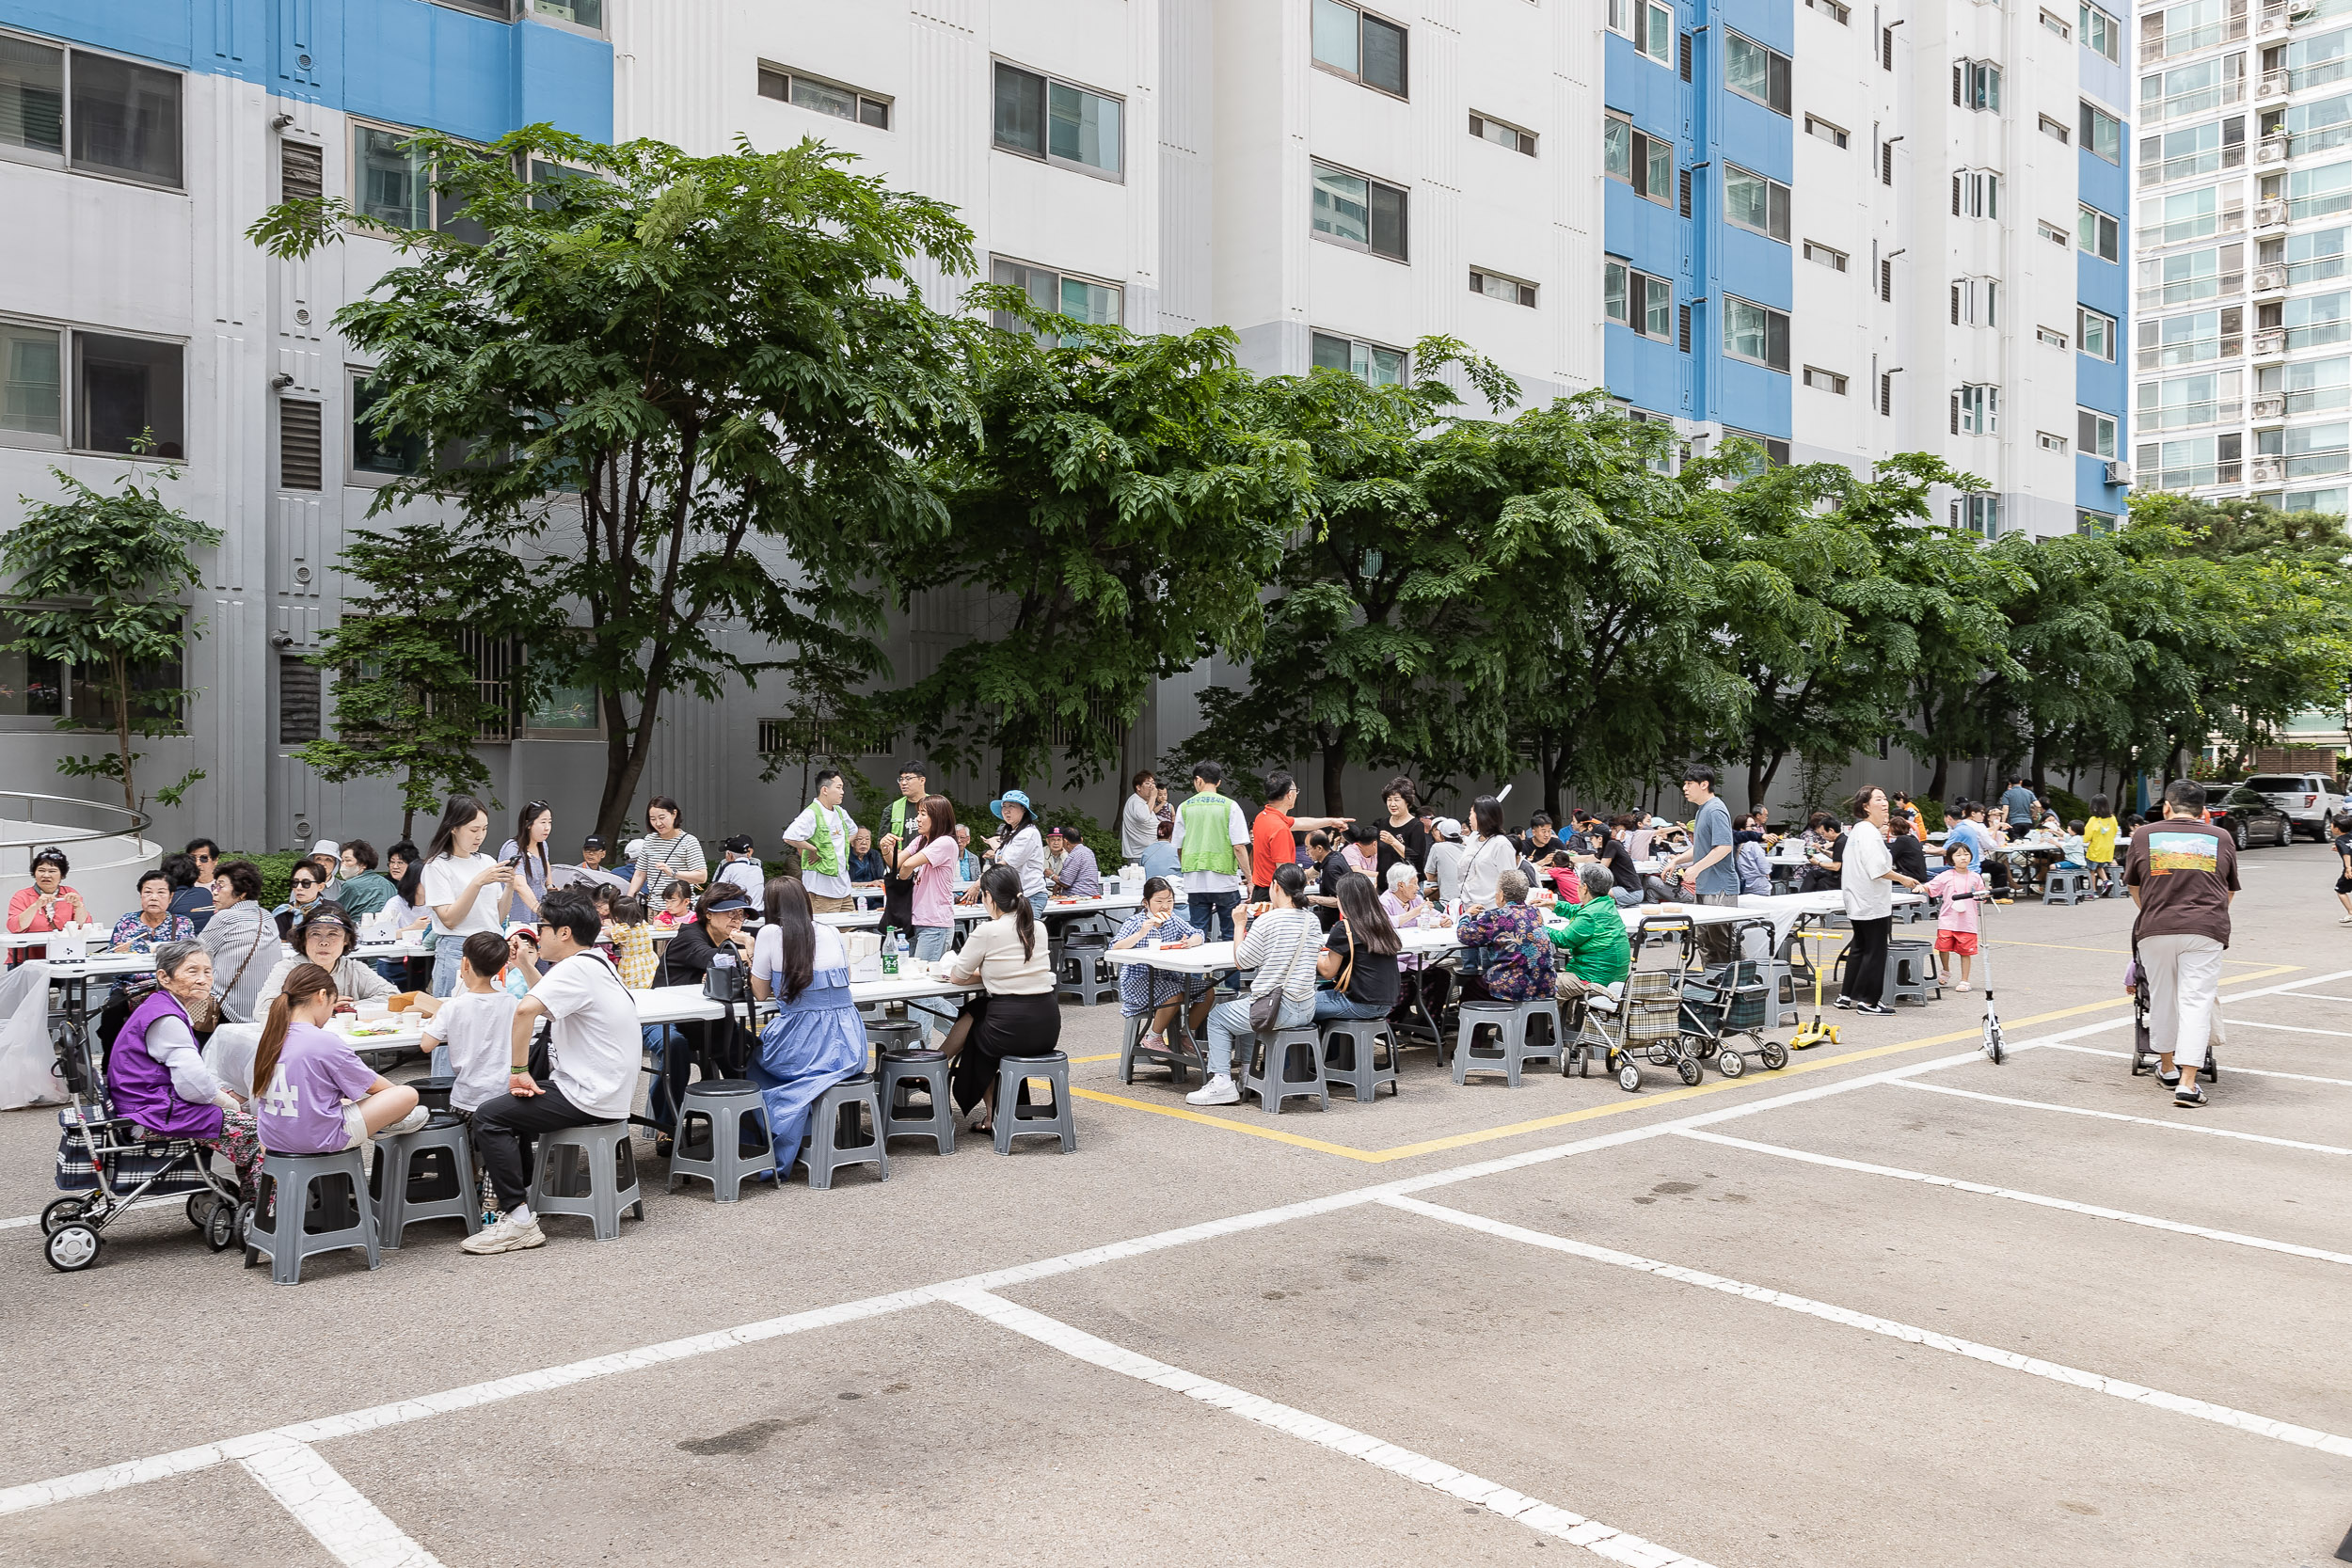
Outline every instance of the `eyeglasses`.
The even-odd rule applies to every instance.
[[[298,878],[292,880],[292,886],[297,888],[314,888],[321,885],[316,879],[308,878]]]

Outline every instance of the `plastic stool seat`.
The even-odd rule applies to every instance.
[[[554,1214],[590,1217],[596,1241],[618,1239],[622,1210],[630,1210],[641,1222],[644,1217],[641,1188],[635,1168],[630,1124],[623,1119],[554,1129],[538,1133],[533,1170],[526,1199],[535,1215]],[[569,1187],[573,1176],[571,1155],[576,1152],[586,1164],[586,1193],[557,1192],[554,1173],[559,1164],[564,1167],[563,1185]]]
[[[359,1149],[353,1148],[327,1155],[286,1155],[265,1150],[259,1172],[260,1192],[247,1235],[247,1265],[264,1256],[270,1260],[273,1284],[297,1285],[305,1258],[352,1247],[364,1250],[369,1270],[381,1266],[375,1214]],[[319,1211],[320,1228],[310,1227],[313,1202]]]
[[[1290,1098],[1312,1097],[1321,1109],[1328,1109],[1328,1095],[1322,1065],[1322,1035],[1316,1026],[1311,1023],[1275,1029],[1270,1035],[1256,1038],[1241,1087],[1259,1096],[1262,1109],[1270,1115],[1279,1115],[1283,1102]]]
[[[759,1086],[749,1079],[701,1080],[689,1087],[678,1105],[665,1193],[688,1177],[709,1180],[717,1202],[729,1203],[739,1201],[742,1183],[773,1168],[773,1147]],[[695,1137],[695,1118],[700,1118],[701,1137]]]
[[[1117,976],[1105,958],[1108,942],[1098,936],[1072,937],[1062,943],[1056,957],[1057,997],[1071,997],[1083,1006],[1096,1006],[1106,996],[1116,998],[1118,988]]]
[[[2093,899],[2089,868],[2053,867],[2046,873],[2042,895],[2043,904],[2070,906]]]
[[[1123,1085],[1133,1084],[1135,1066],[1139,1062],[1162,1065],[1169,1069],[1172,1084],[1182,1086],[1188,1071],[1205,1075],[1206,1062],[1188,1032],[1181,1009],[1162,1047],[1146,1049],[1140,1043],[1151,1014],[1136,1014],[1123,1019],[1118,1079]],[[1190,1046],[1177,1044],[1177,1037],[1181,1031]]]
[[[434,1116],[424,1128],[404,1134],[377,1134],[370,1180],[382,1248],[399,1250],[407,1225],[434,1219],[455,1218],[463,1221],[469,1236],[481,1229],[481,1205],[476,1189],[469,1124],[460,1117],[446,1114]]]
[[[811,1189],[829,1190],[836,1171],[859,1164],[875,1164],[879,1180],[888,1180],[888,1156],[882,1130],[884,1122],[876,1074],[863,1071],[829,1085],[811,1109],[799,1158],[806,1166]]]
[[[1057,1052],[1035,1056],[1007,1056],[999,1059],[995,1108],[993,1117],[995,1151],[1009,1155],[1014,1136],[1058,1136],[1061,1153],[1074,1151],[1077,1142],[1069,1087],[1070,1060],[1066,1053]],[[1051,1087],[1051,1108],[1040,1110],[1030,1098],[1029,1080],[1045,1079]]]
[[[1398,1038],[1393,1025],[1385,1018],[1372,1019],[1334,1018],[1321,1025],[1319,1047],[1322,1075],[1327,1084],[1344,1084],[1353,1089],[1358,1102],[1375,1101],[1378,1086],[1385,1083],[1394,1094],[1402,1094],[1398,1072]],[[1337,1060],[1343,1045],[1347,1060],[1343,1063]],[[1380,1048],[1384,1040],[1387,1048],[1384,1060]]]
[[[1466,1085],[1469,1071],[1502,1072],[1509,1086],[1519,1087],[1523,1064],[1534,1060],[1561,1061],[1564,1050],[1558,1003],[1555,998],[1533,998],[1519,1001],[1475,1000],[1460,1003],[1453,1071],[1456,1085]],[[1549,1044],[1529,1045],[1528,1024],[1539,1017],[1549,1023]],[[1480,1029],[1494,1029],[1498,1040],[1493,1050],[1475,1049]]]
[[[933,1138],[938,1154],[953,1153],[957,1122],[949,1091],[951,1069],[947,1058],[938,1051],[912,1051],[882,1056],[879,1071],[882,1141],[900,1136],[925,1136]],[[920,1085],[926,1092],[929,1106],[918,1115],[912,1096],[905,1091]]]
[[[924,1032],[921,1026],[911,1022],[869,1022],[865,1026],[868,1047],[879,1056],[919,1049],[923,1044]]]

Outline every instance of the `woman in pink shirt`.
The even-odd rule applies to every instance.
[[[903,846],[886,835],[880,847],[885,859],[894,862],[900,874],[914,876],[910,917],[914,934],[914,958],[932,963],[946,956],[954,925],[954,893],[960,852],[953,804],[946,797],[934,794],[925,797],[910,828],[908,840]],[[930,1022],[943,1032],[954,1015],[910,1002],[909,1011],[930,1014]]]

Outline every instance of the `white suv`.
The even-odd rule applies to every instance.
[[[2314,773],[2257,775],[2245,780],[2245,786],[2261,794],[2284,812],[2296,832],[2306,832],[2315,841],[2327,838],[2330,818],[2346,808],[2346,798],[2340,784],[2330,776]]]

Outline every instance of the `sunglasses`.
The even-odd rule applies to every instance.
[[[323,885],[314,879],[307,878],[297,878],[292,879],[291,885],[297,888],[314,888]]]

